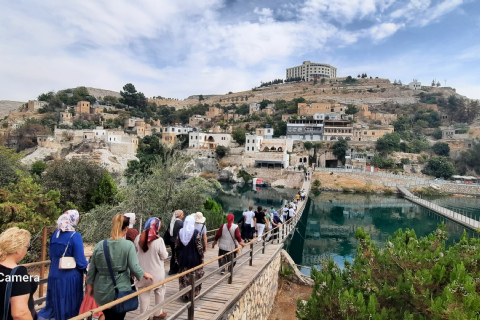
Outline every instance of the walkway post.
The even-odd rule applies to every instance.
[[[42,237],[41,256],[41,261],[45,261],[46,259],[46,253],[47,233],[47,228],[48,227],[44,226],[42,232]],[[45,264],[42,264],[40,268],[40,279],[42,279],[44,278],[45,268]],[[42,298],[43,296],[44,286],[45,285],[41,284],[39,290],[39,298]]]
[[[234,254],[232,253],[227,256],[227,260],[230,264],[228,268],[230,274],[227,281],[228,284],[232,284],[233,279],[233,275],[234,259]]]
[[[250,258],[249,265],[252,266],[253,262],[253,254],[254,246],[252,241],[250,244]]]
[[[266,237],[264,234],[263,239],[263,243],[262,254],[265,254],[266,242]]]
[[[192,288],[190,292],[190,303],[191,303],[188,309],[188,320],[194,320],[194,309],[195,291],[195,271],[189,274],[189,278]]]

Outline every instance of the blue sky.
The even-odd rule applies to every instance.
[[[457,92],[470,98],[480,99],[480,2],[470,0],[304,0],[300,1],[198,0],[139,0],[135,1],[119,0],[112,1],[70,0],[14,1],[0,0],[0,100],[15,100],[24,101],[35,98],[39,93],[83,85],[119,91],[125,83],[131,82],[148,96],[159,95],[182,99],[192,94],[205,94],[247,90],[265,81],[285,77],[285,68],[301,64],[305,60],[328,63],[337,67],[339,76],[356,75],[360,73],[408,82],[415,79],[429,85],[434,78],[457,88]]]

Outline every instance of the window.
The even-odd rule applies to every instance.
[[[190,139],[194,140],[193,139],[193,137],[192,135]]]
[[[254,151],[254,147],[252,147],[252,151]]]
[[[255,140],[253,138],[252,143],[255,143]]]
[[[250,143],[250,140],[248,138],[247,143]]]
[[[372,135],[375,135],[375,131],[372,131]]]
[[[249,147],[247,147],[247,151],[249,151]]]

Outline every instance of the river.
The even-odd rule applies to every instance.
[[[379,247],[383,247],[388,237],[400,228],[404,229],[409,228],[414,229],[417,237],[425,236],[434,231],[441,222],[445,222],[449,234],[448,245],[458,240],[463,232],[464,228],[400,197],[394,196],[366,195],[311,192],[302,218],[297,225],[297,230],[291,239],[285,242],[285,248],[297,264],[302,266],[301,271],[306,274],[310,274],[310,267],[317,266],[327,258],[332,257],[341,269],[345,260],[351,261],[355,256],[357,242],[355,238],[356,227],[362,227],[371,237]],[[224,191],[219,192],[216,199],[222,206],[226,212],[234,212],[237,221],[249,205],[256,206],[260,205],[269,207],[273,205],[275,209],[281,208],[286,201],[295,195],[296,191],[291,189],[259,188],[252,190],[252,186],[230,185],[223,185]],[[474,231],[467,230],[468,236],[478,236]]]

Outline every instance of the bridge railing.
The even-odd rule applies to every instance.
[[[40,272],[41,276],[42,276],[37,283],[41,289],[39,293],[39,297],[34,300],[34,306],[38,306],[42,304],[46,301],[46,294],[47,290],[43,290],[43,286],[47,286],[48,282],[48,276],[43,279],[44,272]],[[31,268],[40,267],[44,270],[46,266],[50,265],[51,261],[49,260],[43,260],[45,261],[33,262],[20,265],[27,268],[28,271]],[[211,240],[214,239],[216,233],[219,229],[215,229],[207,231],[207,243],[211,243]],[[84,256],[88,259],[92,254],[87,254]],[[171,247],[167,247],[167,252],[171,251]],[[164,261],[169,261],[171,256],[170,256]]]
[[[296,224],[302,215],[308,198],[306,198],[299,207],[296,214],[278,227],[278,232],[273,233],[277,228],[274,228],[265,233],[261,237],[257,237],[247,243],[248,249],[244,249],[240,246],[224,255],[212,259],[196,267],[142,289],[132,294],[86,312],[68,320],[73,320],[92,319],[93,314],[113,307],[113,306],[156,288],[164,285],[186,275],[189,276],[190,285],[167,298],[161,303],[155,306],[144,313],[134,318],[134,320],[142,320],[148,318],[158,311],[187,293],[189,294],[189,301],[168,318],[170,320],[175,319],[188,309],[188,320],[193,320],[195,311],[195,301],[197,301],[226,280],[228,284],[232,283],[235,270],[248,262],[251,267],[253,265],[254,257],[261,251],[264,255],[267,246],[277,243],[278,244],[283,243],[290,233],[295,228]],[[195,271],[215,262],[224,257],[227,259],[227,263],[204,276],[198,280],[195,279]],[[204,282],[209,278],[218,273],[222,269],[229,270],[219,279],[209,287],[202,291],[202,293],[195,297],[195,287]],[[240,263],[235,263],[248,255],[248,259]],[[238,256],[233,256],[238,253]]]

